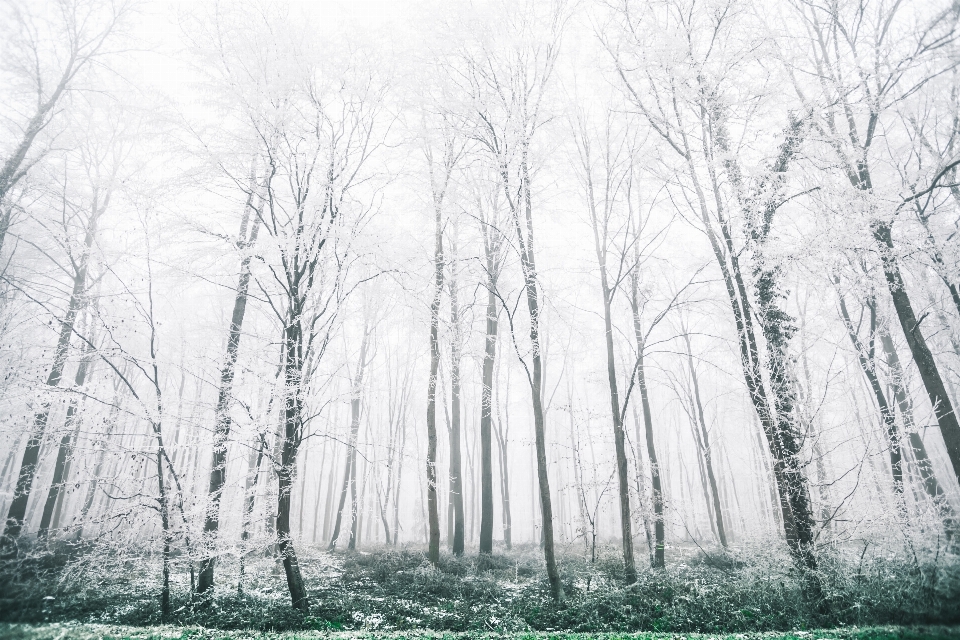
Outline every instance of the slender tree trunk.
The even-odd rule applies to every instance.
[[[65,484],[69,477],[69,463],[79,431],[79,423],[76,417],[78,402],[74,396],[70,401],[67,412],[64,428],[64,432],[60,442],[51,485],[48,491],[38,531],[38,538],[46,537],[53,515],[54,508],[61,497]],[[84,350],[84,354],[76,372],[74,382],[74,388],[79,389],[83,387],[94,356],[93,348],[88,345]]]
[[[518,212],[514,211],[514,219],[520,245],[520,253],[530,324],[529,328],[532,353],[532,373],[530,380],[534,419],[536,462],[542,521],[541,530],[546,567],[552,595],[555,601],[561,601],[564,595],[555,555],[552,504],[549,482],[546,448],[546,429],[543,402],[543,361],[541,352],[540,307],[538,280],[533,243],[533,227],[530,176],[527,161],[528,150],[525,146],[522,152],[521,167],[524,219],[521,223]]]
[[[496,423],[496,435],[498,447],[501,488],[502,522],[503,528],[504,544],[508,550],[512,550],[512,521],[509,478],[508,455],[509,413],[509,371],[508,369],[507,384],[507,396],[503,412],[504,424],[501,424],[498,410],[498,419]],[[499,406],[499,392],[497,401]]]
[[[709,441],[709,435],[706,427],[699,386],[699,382],[694,365],[689,335],[685,333],[683,337],[686,345],[686,352],[689,370],[693,387],[693,397],[695,404],[695,421],[699,427],[697,442],[702,455],[710,491],[710,495],[718,537],[723,549],[728,547],[725,525],[718,487],[713,465],[713,456]]]
[[[426,417],[428,438],[426,466],[427,487],[428,533],[428,558],[435,565],[439,565],[440,555],[440,533],[438,496],[437,491],[437,448],[436,395],[440,356],[439,333],[439,315],[444,277],[443,235],[442,216],[439,200],[435,204],[435,253],[434,260],[435,274],[434,293],[431,306],[430,343],[431,356],[427,395],[427,413]]]
[[[449,289],[451,305],[451,403],[450,440],[450,492],[453,520],[452,552],[457,556],[463,556],[465,542],[464,495],[463,470],[461,444],[461,406],[460,355],[461,325],[457,286],[457,244],[452,240],[449,245],[451,250]]]
[[[216,558],[212,549],[216,543],[219,527],[221,495],[226,481],[226,466],[227,444],[232,424],[230,413],[232,402],[232,391],[251,274],[250,265],[252,257],[249,250],[256,242],[259,226],[259,215],[255,213],[249,239],[247,239],[247,229],[251,211],[254,207],[255,191],[253,175],[241,222],[238,245],[244,250],[228,335],[225,360],[221,370],[220,385],[214,417],[214,439],[208,493],[208,502],[205,514],[204,529],[205,542],[204,546],[205,556],[201,559],[197,591],[200,595],[214,587],[214,570]]]
[[[489,253],[487,257],[488,286],[488,297],[486,315],[485,347],[482,372],[482,388],[480,429],[481,459],[481,516],[479,542],[479,550],[481,554],[491,554],[493,547],[494,506],[492,471],[493,463],[492,455],[493,383],[498,333],[498,312],[495,291],[497,284],[494,274],[493,261]]]
[[[245,543],[250,537],[250,531],[255,504],[257,487],[264,451],[264,445],[263,440],[259,438],[256,448],[251,447],[248,459],[248,470],[245,482],[242,506],[241,525],[241,542]],[[246,547],[241,547],[239,562],[238,595],[242,595],[242,588],[245,571],[245,562],[247,555]]]
[[[929,497],[934,501],[944,518],[952,521],[955,517],[952,508],[936,475],[922,439],[915,429],[912,404],[905,387],[905,374],[891,335],[885,324],[881,323],[879,331],[882,346],[891,375],[891,383],[895,400],[901,416],[903,429],[906,433],[923,487]]]
[[[871,305],[870,340],[871,345],[869,352],[861,342],[851,319],[843,297],[838,290],[839,304],[842,318],[850,339],[856,352],[861,369],[869,383],[879,409],[887,438],[887,447],[889,451],[893,484],[900,508],[904,510],[901,438],[897,427],[893,410],[889,405],[886,398],[876,372],[876,365],[873,355],[873,345],[876,328],[875,314]],[[839,279],[835,279],[835,284],[839,284]]]
[[[8,512],[0,545],[0,557],[8,557],[17,553],[16,542],[23,528],[27,506],[38,467],[40,450],[46,430],[51,404],[50,399],[42,399],[39,410],[35,413],[22,459],[16,487]],[[59,386],[65,365],[77,315],[86,304],[86,282],[89,258],[98,228],[99,217],[109,204],[110,192],[100,201],[99,193],[95,191],[85,232],[83,251],[78,261],[66,314],[60,324],[60,331],[52,366],[46,381],[47,390],[51,390]]]
[[[648,458],[650,462],[654,517],[654,541],[653,568],[665,568],[665,533],[663,492],[659,462],[654,441],[654,433],[648,388],[645,375],[645,339],[640,317],[639,280],[635,273],[631,278],[631,294],[630,303],[632,311],[635,339],[637,343],[637,384],[641,401],[644,425],[644,432]]]

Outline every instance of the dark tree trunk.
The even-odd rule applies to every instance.
[[[937,506],[943,518],[953,521],[954,517],[952,508],[936,475],[922,439],[915,429],[912,404],[905,387],[904,371],[888,328],[882,323],[879,332],[881,343],[891,375],[891,383],[895,400],[901,416],[903,430],[906,434],[924,490]]]
[[[637,274],[632,274],[631,279],[631,293],[630,302],[632,313],[635,337],[637,344],[637,361],[636,366],[637,384],[641,399],[646,447],[651,471],[651,482],[654,517],[654,543],[653,568],[665,568],[665,534],[663,493],[660,469],[654,439],[654,433],[648,388],[645,376],[645,340],[640,317],[639,283]]]
[[[309,611],[309,600],[304,584],[297,556],[292,542],[290,524],[291,497],[296,466],[296,457],[302,435],[303,403],[302,377],[303,373],[303,336],[301,323],[302,309],[292,306],[284,332],[284,344],[286,351],[284,366],[285,397],[281,461],[278,471],[278,505],[276,523],[278,551],[284,567],[293,607],[305,613]],[[293,300],[299,299],[294,291]]]
[[[497,284],[493,276],[493,262],[488,253],[487,262],[488,282],[488,297],[486,315],[485,347],[482,372],[482,389],[480,431],[481,451],[481,516],[479,540],[479,553],[491,554],[493,547],[494,506],[492,469],[493,463],[492,455],[493,387],[494,370],[498,332],[498,315],[495,291]]]
[[[936,363],[921,330],[920,323],[922,319],[917,319],[900,271],[892,240],[891,225],[876,221],[872,226],[872,234],[879,248],[884,273],[893,302],[895,311],[930,401],[934,409],[953,469],[956,478],[960,481],[960,425]]]
[[[450,492],[453,522],[452,550],[455,556],[462,556],[464,552],[465,537],[463,470],[461,444],[461,420],[460,341],[461,325],[456,273],[457,267],[456,243],[451,241],[450,245],[452,254],[449,287],[451,307],[451,397],[450,446]]]
[[[520,247],[520,253],[528,311],[530,318],[530,337],[532,352],[532,374],[529,378],[531,389],[534,419],[536,461],[542,522],[541,530],[545,562],[552,595],[555,601],[563,600],[563,591],[555,555],[552,504],[550,492],[546,449],[545,418],[543,403],[543,366],[539,317],[540,311],[538,280],[533,243],[533,228],[530,178],[526,157],[528,151],[524,147],[521,162],[521,181],[523,197],[523,222],[519,216],[519,212],[514,211],[514,220]]]
[[[211,548],[216,542],[219,526],[221,496],[226,479],[226,464],[227,444],[232,424],[230,413],[232,401],[232,391],[251,274],[250,265],[252,257],[248,250],[256,243],[259,226],[259,216],[255,211],[249,241],[247,237],[247,228],[256,195],[252,179],[241,222],[238,246],[244,251],[228,335],[225,360],[221,370],[221,377],[217,404],[215,408],[214,439],[208,493],[208,503],[205,514],[204,533],[206,538],[204,547],[205,555],[201,560],[197,592],[203,594],[214,586],[214,568],[216,556]]]
[[[426,466],[427,485],[428,533],[428,558],[434,565],[438,565],[440,558],[440,536],[439,509],[437,487],[437,448],[436,395],[440,356],[439,333],[439,315],[443,285],[443,277],[444,262],[442,237],[443,231],[440,202],[435,195],[435,251],[434,262],[435,272],[434,293],[431,305],[430,344],[431,355],[427,394],[427,412],[426,416],[428,439]]]

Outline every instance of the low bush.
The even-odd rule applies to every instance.
[[[75,622],[144,626],[164,623],[225,629],[288,630],[399,630],[428,629],[457,632],[565,631],[583,633],[636,631],[730,633],[861,625],[960,623],[960,559],[945,550],[866,553],[865,549],[839,548],[822,551],[820,580],[824,601],[815,603],[805,598],[798,575],[784,550],[757,545],[724,552],[671,548],[666,570],[642,570],[635,585],[625,585],[617,547],[602,548],[594,563],[569,548],[559,556],[566,598],[560,604],[551,600],[539,548],[524,547],[486,557],[443,555],[438,568],[429,563],[422,548],[383,548],[360,552],[328,553],[318,548],[304,547],[299,554],[312,605],[308,616],[291,608],[282,568],[273,556],[247,557],[243,588],[238,590],[239,563],[235,557],[223,556],[217,566],[217,589],[203,600],[191,596],[191,572],[187,556],[175,558],[172,617],[162,622],[159,609],[159,558],[147,550],[88,542],[77,545],[62,544],[0,567],[0,622]]]

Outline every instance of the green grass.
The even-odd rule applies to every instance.
[[[356,638],[415,639],[434,640],[475,638],[513,640],[705,640],[935,640],[960,640],[960,627],[932,626],[893,626],[858,628],[821,629],[809,631],[761,632],[734,634],[673,634],[659,633],[613,634],[534,633],[526,632],[508,634],[435,632],[427,630],[410,632],[383,632],[367,631],[335,632],[307,631],[271,633],[242,630],[226,631],[195,627],[159,626],[143,627],[97,624],[68,623],[32,624],[0,624],[0,638],[7,640],[156,640],[257,639],[294,640],[300,638],[352,639]]]

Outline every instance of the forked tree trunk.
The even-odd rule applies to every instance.
[[[344,476],[332,534],[328,549],[333,550],[336,546],[342,526],[342,517],[348,493],[351,493],[351,506],[350,537],[348,543],[348,549],[355,549],[355,525],[357,514],[356,475],[356,467],[357,449],[361,416],[361,398],[363,377],[366,364],[369,334],[369,327],[365,321],[364,329],[356,375],[351,384],[351,418],[350,437],[345,464]]]

